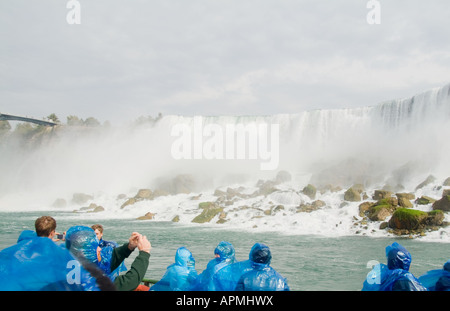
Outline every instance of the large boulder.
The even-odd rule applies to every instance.
[[[136,195],[135,194],[135,199],[138,200],[148,200],[153,198],[153,192],[149,189],[140,189]]]
[[[415,203],[419,205],[426,205],[432,203],[434,203],[436,200],[430,197],[426,196],[421,196],[421,197],[415,200]]]
[[[392,211],[389,205],[377,205],[369,208],[369,219],[373,221],[384,221],[387,217],[391,216]]]
[[[415,195],[411,193],[396,193],[396,194],[398,201],[398,205],[402,207],[408,208],[412,208],[413,206],[412,202],[410,201],[415,199]]]
[[[374,204],[368,208],[368,216],[370,220],[375,221],[383,221],[388,217],[392,215],[392,214],[396,209],[398,205],[398,201],[397,198],[393,197],[388,197],[380,200],[375,204]]]
[[[428,218],[428,213],[421,211],[412,209],[404,208],[398,208],[393,214],[389,222],[389,227],[395,229],[399,229],[416,230],[424,226],[425,223]]]
[[[137,218],[137,220],[150,220],[154,218],[155,214],[150,212],[147,212],[146,214]]]
[[[427,225],[432,226],[442,226],[444,223],[445,216],[442,210],[435,210],[433,211],[428,212]]]
[[[360,217],[364,217],[365,215],[369,213],[369,209],[373,206],[377,205],[376,204],[375,202],[364,202],[359,205],[359,215]]]
[[[375,200],[379,200],[391,197],[393,193],[391,191],[385,190],[375,190],[372,198]]]
[[[361,201],[361,195],[362,191],[356,187],[350,187],[344,194],[344,200],[347,201],[353,202],[357,202]]]
[[[306,195],[312,200],[314,200],[315,199],[317,190],[316,189],[312,184],[309,184],[303,188],[302,193]]]
[[[450,177],[449,177],[443,182],[443,186],[450,186]]]
[[[444,195],[441,199],[434,202],[432,206],[433,210],[439,210],[447,212],[450,211],[450,195]]]
[[[257,187],[260,189],[255,192],[254,196],[261,195],[266,196],[276,191],[278,191],[277,187],[276,189],[277,182],[270,180],[265,181],[261,180],[260,179],[257,183]]]
[[[199,204],[199,208],[203,210],[201,214],[195,217],[192,221],[192,222],[197,223],[203,223],[211,221],[216,215],[222,212],[223,212],[223,208],[213,202],[203,202]]]
[[[275,181],[278,183],[290,182],[292,179],[292,177],[290,173],[286,171],[283,170],[278,172],[275,178]]]

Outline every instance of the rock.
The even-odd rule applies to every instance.
[[[326,204],[324,201],[320,200],[316,200],[312,202],[311,205],[313,208],[318,209],[327,205]]]
[[[82,193],[74,193],[73,195],[72,202],[76,204],[84,204],[90,200],[92,200],[94,196]]]
[[[415,200],[415,203],[421,205],[426,205],[432,203],[434,203],[436,200],[430,197],[427,196],[423,196]]]
[[[140,189],[137,194],[136,194],[134,198],[137,200],[148,200],[153,198],[153,194],[151,190],[149,189]]]
[[[179,215],[176,215],[172,220],[172,222],[179,222],[180,220],[180,219]]]
[[[395,229],[400,229],[415,230],[424,225],[424,224],[428,217],[428,213],[421,211],[412,209],[402,208],[398,208],[394,213],[389,221],[389,227]]]
[[[218,189],[216,189],[213,195],[219,197],[224,197],[226,196],[226,192],[222,191]]]
[[[352,202],[356,202],[361,201],[361,192],[356,189],[352,187],[351,186],[344,194],[344,200]]]
[[[297,213],[304,212],[309,213],[317,210],[326,205],[325,201],[317,200],[311,203],[306,203],[308,204],[303,203],[298,207],[297,208]]]
[[[94,213],[101,212],[105,210],[104,207],[100,206],[96,206],[92,211]]]
[[[203,223],[211,221],[216,215],[222,212],[223,212],[223,208],[219,206],[212,202],[204,202],[199,204],[199,207],[203,210],[201,214],[195,217],[192,221],[192,222],[197,223]]]
[[[412,208],[413,206],[412,202],[406,198],[404,197],[399,197],[398,200],[398,205],[402,207],[408,208]]]
[[[150,220],[154,218],[155,214],[151,213],[152,212],[148,212],[143,216],[141,216],[136,219],[141,220]]]
[[[415,198],[415,194],[413,193],[396,193],[397,198],[406,198],[408,200],[414,200]]]
[[[450,195],[450,189],[444,189],[443,192],[442,196],[446,196]]]
[[[198,194],[198,195],[193,196],[189,199],[194,200],[199,200],[201,198],[202,194]]]
[[[380,230],[384,230],[384,229],[388,228],[388,222],[385,221],[381,223],[379,227]]]
[[[432,176],[434,175],[429,175],[426,179],[415,188],[416,191],[430,184],[436,180],[436,177]]]
[[[303,193],[303,194],[307,195],[310,199],[314,200],[316,195],[317,190],[316,189],[313,185],[309,184],[308,185],[304,187],[302,191]]]
[[[385,198],[377,201],[377,205],[388,205],[395,208],[397,205],[398,207],[398,199],[395,197],[388,197],[390,198]]]
[[[396,193],[396,196],[398,201],[398,205],[402,207],[408,208],[412,208],[413,206],[412,202],[409,200],[413,200],[415,199],[415,195],[412,193]]]
[[[283,170],[278,172],[275,178],[275,180],[277,183],[281,183],[288,182],[292,180],[292,177],[290,173],[286,171]]]
[[[377,201],[378,202],[374,204],[368,208],[368,216],[370,220],[375,221],[384,221],[387,217],[392,215],[398,205],[398,201],[397,198],[392,197],[388,197]]]
[[[383,190],[375,190],[374,194],[372,198],[375,200],[379,200],[391,197],[393,193],[391,191]]]
[[[62,198],[57,198],[59,199],[56,199],[52,205],[52,207],[59,208],[63,208],[67,206],[67,202],[66,200]]]
[[[447,212],[450,211],[450,195],[444,195],[441,199],[436,201],[433,203],[432,208],[434,210],[439,210]]]
[[[219,206],[214,202],[211,202],[207,201],[209,202],[203,202],[199,203],[198,207],[201,209],[204,209],[215,208]]]
[[[450,177],[449,177],[443,182],[443,186],[450,186]]]
[[[389,216],[391,216],[391,206],[387,205],[376,205],[369,208],[369,219],[373,221],[383,221]]]
[[[269,181],[262,181],[264,182],[259,181],[257,185],[259,188],[258,195],[262,195],[266,196],[278,190],[276,187],[276,182],[268,180]]]
[[[364,217],[369,211],[370,207],[374,206],[377,204],[373,202],[364,202],[359,205],[359,215],[360,217]]]
[[[195,181],[193,177],[194,176],[188,175],[177,175],[172,182],[172,192],[176,194],[185,193],[185,194],[193,192],[193,191],[195,187]]]
[[[283,205],[278,205],[272,208],[272,212],[275,213],[277,212],[285,209]]]
[[[392,192],[396,192],[401,191],[405,189],[403,185],[402,184],[398,184],[394,186],[393,186],[390,184],[385,184],[382,189],[383,190],[391,191]]]
[[[436,210],[428,212],[427,224],[430,226],[442,226],[444,221],[445,216],[443,211],[441,210]]]
[[[330,184],[327,184],[320,187],[320,193],[326,193],[328,191],[333,193],[341,191],[343,189],[339,186],[334,186]]]
[[[122,209],[126,207],[127,206],[135,204],[138,201],[134,198],[130,198],[122,204],[120,208]]]

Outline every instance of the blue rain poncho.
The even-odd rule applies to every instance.
[[[216,273],[213,278],[214,285],[216,290],[225,291],[243,290],[260,291],[278,291],[289,290],[286,279],[284,278],[270,266],[271,258],[270,248],[263,244],[256,243],[252,248],[249,254],[249,260],[238,262],[225,267]]]
[[[70,250],[72,254],[78,258],[81,257],[97,265],[103,273],[109,277],[113,281],[121,272],[125,270],[123,263],[113,271],[111,271],[111,264],[114,247],[108,246],[100,249],[99,257],[97,253],[99,246],[99,241],[93,229],[85,226],[72,226],[66,233],[66,248]]]
[[[450,260],[444,264],[443,269],[430,270],[419,278],[419,282],[425,286],[429,291],[450,291]]]
[[[198,275],[195,269],[195,260],[192,254],[186,247],[181,247],[177,249],[175,256],[175,263],[168,266],[166,271],[163,277],[155,284],[149,289],[152,291],[185,291],[192,290],[195,286]]]
[[[213,280],[213,276],[221,269],[227,266],[236,262],[235,255],[235,250],[232,244],[225,241],[221,241],[215,249],[214,254],[219,256],[209,261],[205,270],[201,273],[197,279],[197,285],[195,286],[195,290],[200,291],[214,291],[215,289]]]
[[[57,245],[50,239],[46,237],[39,237],[28,231],[20,235],[18,243],[5,249],[0,252],[0,291],[32,291],[49,290],[53,291],[66,290],[73,290],[77,291],[90,290],[99,290],[94,277],[88,272],[83,267],[77,259],[67,250]]]
[[[426,291],[426,289],[414,276],[409,270],[412,259],[411,254],[402,246],[395,241],[393,244],[386,247],[387,265],[383,264],[376,264],[368,274],[363,284],[362,291]]]
[[[37,236],[36,232],[32,230],[25,230],[23,231],[22,231],[18,238],[17,243],[22,242],[20,241],[27,240],[33,238]]]

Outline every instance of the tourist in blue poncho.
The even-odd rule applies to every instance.
[[[263,244],[256,243],[252,248],[250,255],[250,259],[252,262],[252,268],[241,275],[235,289],[237,291],[289,291],[289,287],[285,278],[280,275],[277,271],[270,266],[272,256],[269,247]]]
[[[117,290],[124,291],[128,291],[136,289],[140,284],[145,275],[149,262],[151,246],[146,237],[134,232],[127,243],[119,247],[113,248],[109,246],[102,248],[99,247],[99,241],[93,229],[85,226],[74,226],[69,229],[66,234],[66,247],[78,258],[84,258],[88,261],[97,265],[113,282]],[[139,253],[128,271],[124,274],[119,275],[121,263],[133,252],[135,248],[139,248]]]
[[[175,263],[168,266],[164,275],[159,281],[150,288],[151,291],[183,291],[192,290],[196,284],[196,280],[198,276],[197,272],[195,269],[195,260],[191,252],[185,247],[181,247],[177,249],[175,256]]]
[[[195,286],[195,290],[202,291],[214,291],[215,289],[213,281],[213,277],[215,273],[224,267],[231,264],[236,262],[235,255],[235,250],[232,244],[225,241],[221,241],[214,250],[215,258],[209,261],[206,268],[199,276],[197,280],[197,285]]]
[[[35,232],[30,230],[25,230],[20,236],[16,244],[5,249],[0,252],[0,291],[35,291],[52,290],[50,291],[68,290],[83,291],[88,290],[113,289],[111,282],[103,282],[101,286],[96,282],[101,279],[101,275],[97,280],[96,268],[88,267],[79,262],[68,250],[59,246],[49,238],[37,236]]]
[[[272,256],[269,247],[263,244],[255,243],[249,254],[249,259],[229,265],[220,270],[214,275],[213,280],[216,290],[223,291],[242,291],[246,290],[255,291],[285,291],[289,290],[289,287],[285,278],[284,278],[270,266]]]
[[[414,276],[409,270],[412,259],[411,254],[402,246],[395,241],[393,244],[386,247],[387,265],[381,264],[376,264],[368,274],[362,288],[363,291],[425,291],[427,290]]]
[[[426,273],[420,277],[419,276],[419,281],[430,291],[450,291],[450,260],[444,264],[442,269],[431,270]]]

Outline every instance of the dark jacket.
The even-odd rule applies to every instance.
[[[114,281],[114,285],[118,291],[131,291],[137,288],[140,284],[144,277],[148,267],[149,263],[150,254],[144,251],[139,251],[138,255],[133,262],[129,270],[124,274],[117,276]],[[115,248],[113,252],[111,263],[111,271],[115,270],[125,259],[129,257],[132,252],[128,247],[128,242],[123,245]]]

